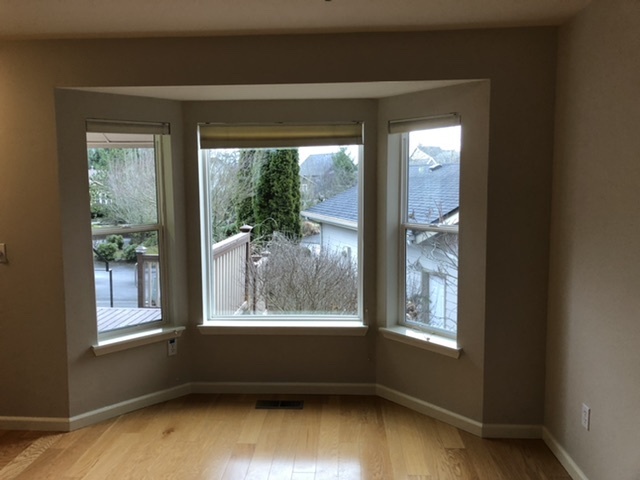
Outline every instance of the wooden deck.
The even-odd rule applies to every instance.
[[[130,326],[134,326],[161,320],[162,317],[160,308],[121,308],[97,307],[98,332],[102,332]]]

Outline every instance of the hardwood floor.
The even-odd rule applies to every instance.
[[[0,480],[171,479],[275,480],[372,479],[432,480],[461,479],[514,480],[570,480],[569,476],[541,440],[485,440],[377,397],[319,396],[192,395],[144,409],[70,433],[0,431]],[[257,399],[304,399],[304,410],[254,409]]]

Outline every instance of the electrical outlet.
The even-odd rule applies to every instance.
[[[581,423],[582,425],[586,430],[590,430],[590,414],[591,414],[589,406],[583,403],[582,405],[581,418]]]
[[[177,354],[177,338],[173,338],[167,341],[167,355],[169,356],[173,356]]]

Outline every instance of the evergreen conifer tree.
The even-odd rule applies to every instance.
[[[300,210],[300,194],[299,157],[297,149],[266,150],[257,186],[254,207],[255,218],[259,236],[267,240],[271,238],[274,232],[279,232],[289,237],[296,238],[301,237]]]
[[[332,182],[327,196],[334,196],[352,187],[357,184],[357,167],[344,147],[337,152],[333,154]]]
[[[261,150],[241,150],[239,160],[238,172],[235,203],[236,209],[236,230],[245,225],[249,225],[254,226],[256,222],[255,213],[255,194],[257,178],[260,173],[262,154]]]

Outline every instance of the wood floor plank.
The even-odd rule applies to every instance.
[[[479,480],[512,480],[512,477],[506,477],[502,469],[491,455],[489,447],[491,440],[483,439],[464,431],[458,431],[468,453],[470,461],[474,468]]]
[[[268,478],[277,445],[278,437],[282,424],[285,412],[281,410],[271,410],[266,412],[262,427],[256,443],[254,453],[246,475],[245,480],[267,480]]]
[[[0,439],[0,469],[12,461],[18,455],[36,440],[48,434],[41,432],[19,431],[4,431]]]
[[[295,453],[294,465],[293,469],[294,473],[316,473],[317,457],[319,443],[321,410],[321,405],[307,403],[304,410],[300,411],[299,420],[301,429],[299,441],[296,446]]]
[[[268,480],[289,480],[293,475],[296,446],[301,432],[298,411],[283,411],[283,421],[278,431],[275,442],[276,446],[273,459],[270,467]]]
[[[394,479],[407,479],[409,476],[402,446],[404,441],[402,433],[398,428],[397,423],[396,411],[402,407],[384,400],[382,408],[385,426],[385,431],[388,442],[388,448],[392,466],[393,476]]]
[[[312,472],[308,473],[294,472],[293,477],[292,475],[291,480],[315,480],[315,473]]]
[[[393,478],[393,473],[389,451],[382,409],[378,402],[374,402],[367,410],[370,414],[366,417],[361,434],[363,440],[360,444],[360,455],[363,478],[370,480],[382,480]]]
[[[442,457],[438,460],[438,474],[440,479],[447,480],[477,480],[478,476],[466,450],[461,448],[447,448],[441,453]]]
[[[254,444],[256,443],[262,430],[263,424],[267,414],[267,410],[253,408],[249,410],[244,420],[242,429],[240,433],[238,441],[239,443]]]
[[[340,442],[339,448],[338,478],[346,480],[359,480],[363,479],[362,470],[359,458],[359,445],[355,442]]]
[[[200,465],[200,478],[207,479],[221,479],[238,438],[238,431],[247,408],[238,403],[238,398],[234,396],[227,397],[221,396],[215,398],[215,402],[207,412],[206,421],[208,428],[205,432],[204,436],[200,439],[201,447],[193,457]]]
[[[437,436],[441,443],[444,448],[449,449],[464,449],[465,446],[460,436],[459,431],[456,427],[434,419],[434,423],[436,427]]]
[[[90,468],[82,478],[86,480],[95,480],[111,478],[116,478],[124,476],[128,477],[128,472],[121,471],[121,465],[126,464],[134,467],[135,463],[131,461],[131,452],[139,440],[139,434],[131,433],[124,433],[114,438],[99,455],[96,462],[92,464]]]
[[[544,443],[533,440],[527,440],[520,444],[527,462],[531,462],[537,465],[540,470],[551,480],[571,480],[571,478],[566,471],[561,465],[548,447]]]
[[[53,434],[51,435],[45,435],[36,439],[26,448],[0,470],[0,479],[7,480],[13,480],[26,470],[42,455],[63,436],[59,434]]]
[[[406,409],[398,409],[396,415],[398,415],[397,422],[400,428],[400,433],[404,441],[402,445],[405,462],[407,469],[409,475],[430,477],[435,480],[437,477],[437,449],[441,448],[436,437],[433,436],[433,427],[428,417],[421,416]],[[429,433],[423,431],[428,428]]]
[[[232,480],[243,479],[245,478],[255,450],[255,444],[237,443],[234,448],[228,461],[223,475],[221,480]]]
[[[482,439],[378,397],[338,396],[276,396],[276,398],[305,400],[303,410],[255,410],[255,402],[263,397],[252,395],[191,395],[153,406],[70,433],[0,431],[0,479],[5,480],[146,480],[418,480],[570,480],[569,475],[541,440],[492,440]]]
[[[340,421],[340,404],[337,397],[331,397],[330,401],[321,406],[320,428],[318,442],[318,449],[315,480],[333,480],[339,478],[339,443]]]

